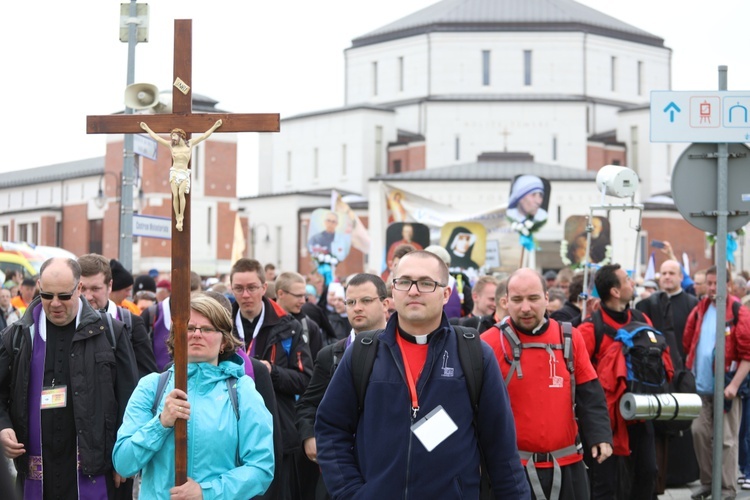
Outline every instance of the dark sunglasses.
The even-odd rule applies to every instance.
[[[56,297],[61,301],[66,301],[71,300],[78,286],[77,282],[72,291],[68,293],[52,293],[48,292],[40,291],[39,296],[44,300],[52,300]]]

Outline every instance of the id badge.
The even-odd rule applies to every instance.
[[[413,425],[412,424],[411,430],[424,446],[429,453],[457,430],[457,426],[440,404],[435,409]]]
[[[43,387],[41,395],[41,410],[60,408],[66,407],[67,392],[65,384],[52,387]]]

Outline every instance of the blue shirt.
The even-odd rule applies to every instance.
[[[697,347],[693,369],[696,380],[696,389],[699,394],[708,395],[712,395],[714,391],[714,362],[716,335],[716,309],[714,304],[710,304],[704,315]]]

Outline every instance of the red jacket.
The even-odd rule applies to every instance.
[[[732,307],[732,303],[738,299],[731,297],[727,300],[726,309],[726,320],[730,327],[730,334],[725,336],[725,370],[729,371],[730,366],[733,361],[750,360],[750,311],[744,307],[739,308],[739,316],[736,328],[734,325]],[[691,312],[686,323],[683,335],[683,349],[687,353],[686,362],[686,367],[691,370],[694,360],[704,316],[711,299],[705,296]]]
[[[595,361],[596,370],[606,398],[613,435],[613,455],[630,456],[629,438],[627,428],[628,422],[623,419],[619,409],[620,400],[627,388],[627,372],[626,359],[622,352],[622,346],[607,335],[604,335]],[[595,345],[594,324],[590,317],[577,328],[582,334],[590,356],[593,355]],[[632,311],[628,311],[628,321],[624,323],[616,323],[605,311],[601,310],[603,322],[616,330],[633,321]],[[668,382],[673,378],[674,370],[668,347],[662,356]],[[652,325],[650,319],[644,314],[647,324]]]

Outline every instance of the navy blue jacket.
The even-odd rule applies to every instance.
[[[318,461],[326,486],[334,499],[370,499],[479,498],[480,458],[477,435],[484,451],[496,499],[530,499],[530,492],[517,450],[515,427],[507,393],[497,363],[489,346],[482,341],[484,378],[477,419],[477,434],[472,425],[473,415],[468,390],[458,355],[456,334],[444,315],[441,327],[430,341],[426,363],[417,384],[420,412],[412,419],[411,405],[401,353],[396,341],[397,314],[393,314],[379,339],[378,351],[366,394],[363,411],[360,416],[352,374],[351,348],[347,350],[318,409],[315,427]],[[409,428],[435,408],[442,406],[459,428],[431,452],[427,451]]]

